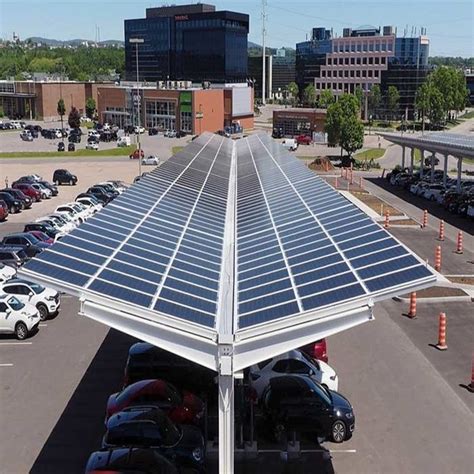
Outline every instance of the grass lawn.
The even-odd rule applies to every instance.
[[[78,156],[82,157],[87,156],[93,157],[98,156],[128,156],[136,149],[135,145],[124,147],[118,147],[109,149],[97,150],[80,149],[73,152],[59,152],[55,151],[47,152],[0,152],[0,158],[33,158],[66,157],[71,157]]]
[[[184,147],[182,146],[175,146],[173,147],[172,148],[172,155],[174,155],[180,152]]]
[[[358,160],[365,160],[378,159],[382,157],[385,153],[386,148],[371,148],[364,151],[359,152],[354,155],[354,158]]]
[[[474,109],[473,111],[467,112],[458,118],[467,119],[473,119],[474,117]]]

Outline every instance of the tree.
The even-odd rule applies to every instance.
[[[294,82],[291,82],[288,86],[288,93],[290,94],[291,98],[290,97],[291,101],[295,104],[298,101],[299,89],[298,85]]]
[[[96,109],[96,104],[95,100],[91,97],[89,97],[86,101],[85,105],[86,115],[88,118],[92,119],[94,116]]]
[[[326,109],[333,103],[334,103],[334,97],[331,90],[329,89],[325,89],[321,92],[320,96],[318,104],[319,104],[319,107]]]
[[[380,86],[378,84],[374,84],[370,90],[368,97],[368,101],[369,109],[371,114],[375,114],[381,103],[382,97]]]
[[[311,107],[314,107],[316,103],[316,93],[314,85],[310,84],[304,89],[303,94],[303,103]]]
[[[393,118],[393,116],[397,114],[400,97],[398,90],[395,86],[390,86],[388,87],[387,96],[387,107],[389,111],[392,118]]]
[[[80,123],[81,121],[79,112],[76,107],[72,107],[68,117],[68,123],[71,128],[80,128]]]
[[[354,94],[359,104],[359,111],[361,111],[363,107],[364,101],[364,93],[361,87],[359,87],[359,86],[355,88]]]
[[[65,115],[66,111],[64,100],[61,98],[60,98],[57,104],[57,112],[61,119],[61,129],[63,129],[63,116]]]
[[[420,86],[417,90],[415,100],[415,106],[422,120],[422,132],[425,128],[425,118],[427,115],[430,108],[430,100],[432,88],[432,83],[428,80]]]

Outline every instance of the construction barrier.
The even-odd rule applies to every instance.
[[[462,254],[463,252],[463,235],[462,231],[459,231],[457,237],[457,244],[456,253],[458,254]]]
[[[390,214],[389,210],[386,210],[385,215],[384,228],[389,228],[389,222]]]
[[[441,247],[438,245],[435,250],[435,261],[434,266],[435,270],[439,272],[441,269]]]
[[[411,318],[415,318],[416,316],[416,292],[411,292],[410,295],[410,303],[408,315]]]
[[[446,325],[447,327],[446,314],[442,312],[439,315],[439,326],[438,343],[436,346],[437,349],[442,350],[446,350],[448,347],[446,343]]]
[[[422,221],[421,228],[425,228],[427,226],[428,218],[428,212],[429,211],[425,210],[423,212],[423,217]]]
[[[438,240],[443,241],[445,240],[445,227],[444,220],[440,220],[439,229],[439,233]]]

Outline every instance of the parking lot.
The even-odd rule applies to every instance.
[[[375,473],[420,473],[471,472],[474,461],[474,404],[472,395],[462,386],[469,382],[472,344],[474,333],[472,303],[444,302],[420,305],[418,319],[409,320],[401,315],[407,311],[402,302],[389,301],[375,306],[376,321],[328,338],[329,363],[339,374],[341,392],[352,402],[357,420],[354,437],[341,445],[330,443],[318,444],[316,439],[302,439],[303,452],[299,458],[292,460],[286,443],[277,443],[263,434],[258,441],[263,450],[257,460],[237,461],[236,472],[252,474],[258,472],[291,473],[328,472]],[[25,341],[18,341],[12,336],[1,336],[0,343],[1,404],[0,421],[6,435],[0,448],[3,469],[9,473],[83,472],[89,454],[99,448],[104,431],[104,413],[108,396],[121,388],[128,348],[136,341],[130,337],[78,315],[79,303],[76,298],[63,296],[60,315],[40,324],[39,332]],[[2,160],[2,179],[37,173],[50,180],[55,168],[67,168],[79,177],[77,186],[59,186],[59,196],[33,205],[32,209],[10,216],[7,222],[0,224],[0,236],[22,230],[24,224],[54,210],[57,205],[73,200],[76,195],[95,183],[109,179],[121,180],[130,183],[137,174],[138,164],[127,157],[99,158]],[[435,223],[431,222],[431,232],[396,230],[397,237],[424,257],[424,249],[433,245]],[[430,346],[437,338],[437,317],[440,310],[449,315],[448,351],[440,352]],[[448,256],[446,263],[449,273],[473,273],[468,252],[462,259],[462,266]],[[458,224],[469,222],[459,217],[447,230],[446,247],[453,246]],[[208,473],[217,472],[217,454],[212,449],[208,454]],[[417,201],[407,202],[403,210],[412,217],[419,219]],[[392,187],[384,186],[381,192],[390,199]],[[466,249],[472,253],[471,243],[467,234]],[[212,426],[216,421],[211,409],[209,422]]]

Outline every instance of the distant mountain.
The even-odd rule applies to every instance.
[[[30,41],[34,43],[40,43],[47,46],[58,47],[65,46],[69,46],[76,47],[86,43],[89,44],[95,44],[95,41],[92,40],[78,39],[67,40],[63,41],[59,40],[40,37],[31,37],[26,39],[26,41]],[[115,45],[119,46],[123,46],[124,42],[120,40],[106,40],[100,41],[97,44],[101,46],[111,46]]]

